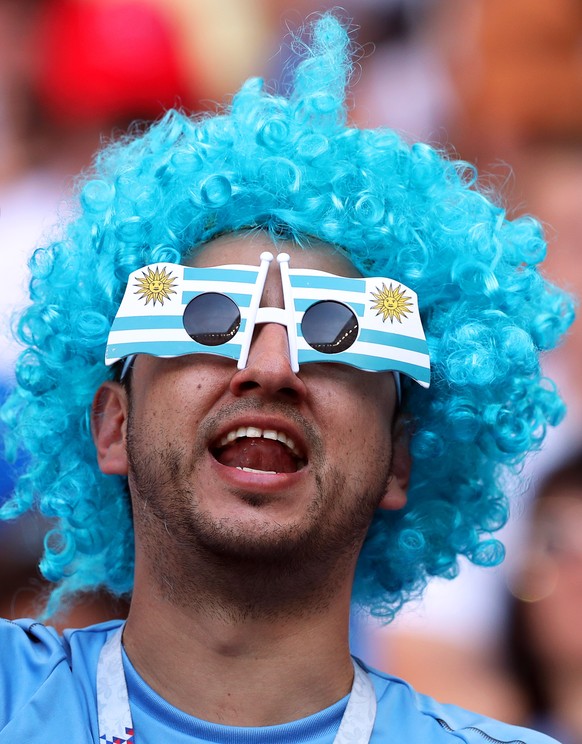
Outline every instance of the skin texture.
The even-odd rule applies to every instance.
[[[308,715],[338,700],[350,690],[352,674],[348,645],[349,603],[355,563],[375,508],[397,509],[404,506],[409,464],[401,425],[395,418],[396,391],[391,373],[370,373],[334,363],[304,365],[296,375],[289,366],[286,329],[274,323],[257,326],[246,369],[237,370],[234,361],[206,354],[165,360],[139,355],[133,367],[130,399],[122,386],[108,381],[96,394],[92,426],[100,465],[104,473],[129,475],[136,535],[135,589],[124,637],[126,651],[143,678],[172,704],[204,719],[238,725],[269,725]],[[272,428],[289,434],[300,449],[306,466],[293,473],[248,473],[220,464],[213,455],[217,440],[239,425]],[[274,248],[264,234],[237,235],[217,239],[197,253],[192,262],[203,267],[234,263],[257,265],[260,252]],[[317,268],[337,274],[358,275],[346,259],[324,245],[304,251],[284,242],[279,248],[291,254],[291,266]],[[272,263],[263,297],[263,306],[283,307],[278,266]]]

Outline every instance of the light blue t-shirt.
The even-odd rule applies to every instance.
[[[73,744],[100,744],[97,729],[96,673],[99,654],[108,636],[118,628],[122,621],[113,621],[82,629],[65,631],[61,638],[55,630],[30,620],[0,621],[0,743],[55,744],[66,742]],[[276,744],[332,744],[347,703],[347,697],[315,715],[283,725],[257,728],[225,726],[209,723],[190,716],[168,704],[143,681],[124,654],[124,665],[135,732],[135,744]],[[453,706],[441,704],[415,691],[401,680],[373,670],[368,670],[376,692],[378,708],[371,744],[386,742],[469,744],[556,744],[554,739],[527,729],[507,725]]]

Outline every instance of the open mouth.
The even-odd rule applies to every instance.
[[[284,473],[294,473],[306,466],[306,458],[294,441],[286,433],[273,429],[262,429],[251,426],[242,426],[228,432],[210,448],[211,453],[220,464],[249,472],[273,474]]]

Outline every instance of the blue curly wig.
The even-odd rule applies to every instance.
[[[30,305],[20,319],[17,332],[25,347],[16,366],[17,386],[0,411],[10,430],[5,448],[12,459],[23,449],[29,456],[13,497],[0,511],[1,519],[11,519],[34,507],[55,521],[47,536],[40,570],[55,586],[48,613],[74,592],[103,587],[116,594],[131,593],[133,574],[132,524],[126,480],[100,474],[89,426],[91,401],[98,386],[113,373],[103,364],[106,339],[130,272],[153,262],[177,262],[215,235],[251,227],[309,246],[310,238],[336,245],[364,275],[393,276],[417,291],[432,360],[432,384],[428,392],[405,378],[403,404],[410,421],[413,474],[407,507],[399,512],[378,512],[371,526],[358,565],[353,599],[374,613],[389,620],[405,600],[419,593],[430,576],[454,577],[459,554],[481,565],[495,565],[503,559],[503,546],[491,536],[507,520],[508,504],[502,489],[503,476],[541,443],[548,424],[557,424],[565,410],[552,382],[541,377],[538,352],[553,348],[574,318],[571,299],[544,279],[536,268],[547,250],[539,223],[529,217],[509,221],[503,210],[477,189],[475,169],[465,163],[452,161],[426,144],[408,145],[390,129],[360,130],[346,124],[345,90],[352,70],[348,33],[332,14],[317,19],[288,97],[266,93],[260,79],[249,79],[220,114],[196,118],[172,110],[149,129],[103,148],[78,188],[78,208],[59,240],[37,250],[31,260]]]

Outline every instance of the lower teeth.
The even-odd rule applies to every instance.
[[[246,467],[243,467],[237,466],[236,469],[246,472],[252,473],[271,474],[277,474],[277,471],[267,471],[254,469]]]

